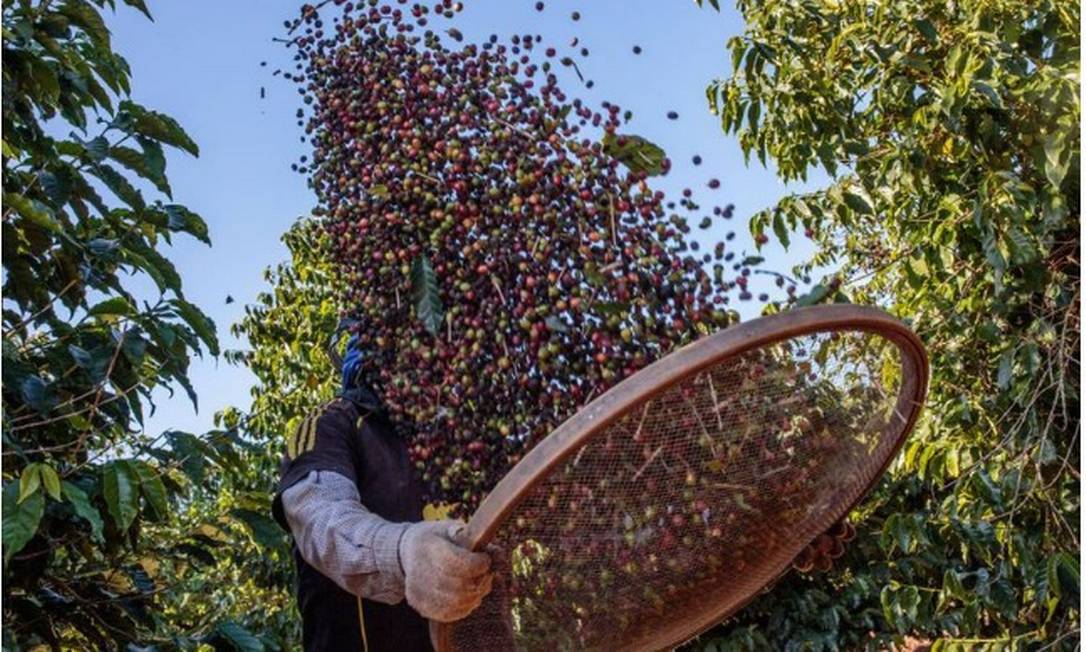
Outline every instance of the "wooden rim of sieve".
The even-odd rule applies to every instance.
[[[726,360],[779,341],[822,332],[867,332],[894,343],[901,353],[902,380],[895,406],[896,418],[888,419],[883,439],[894,438],[894,444],[870,481],[850,504],[841,504],[835,521],[845,515],[870,492],[895,457],[918,418],[928,386],[929,362],[922,342],[906,325],[878,308],[848,304],[839,304],[801,308],[744,322],[688,344],[625,379],[573,415],[540,442],[495,486],[469,520],[463,539],[473,551],[482,551],[525,497],[557,467],[609,425],[680,382]],[[746,606],[760,592],[756,591],[737,606],[682,616],[649,639],[640,640],[638,649],[666,649],[690,639]],[[431,623],[432,640],[438,652],[449,649],[449,638],[456,623]],[[789,568],[787,563],[763,588],[784,574]]]

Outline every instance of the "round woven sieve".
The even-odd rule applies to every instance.
[[[578,412],[537,445],[484,500],[466,528],[466,543],[474,550],[496,545],[494,590],[471,616],[452,624],[432,623],[431,633],[438,652],[513,650],[657,650],[676,646],[735,613],[787,569],[798,553],[860,501],[890,463],[917,417],[927,389],[927,356],[918,338],[900,322],[875,308],[838,305],[799,309],[743,323],[686,346],[628,378]]]

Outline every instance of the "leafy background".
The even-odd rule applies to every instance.
[[[827,2],[739,1],[746,28],[719,56],[723,76],[706,87],[707,104],[745,151],[784,179],[829,178],[824,188],[787,197],[751,220],[751,230],[791,247],[801,231],[818,245],[796,274],[829,274],[801,302],[851,301],[881,305],[913,324],[932,353],[932,388],[923,423],[883,483],[853,518],[860,533],[840,570],[816,578],[794,573],[739,615],[691,645],[711,650],[884,648],[910,635],[945,649],[1076,649],[1079,643],[1079,3],[991,1],[961,5],[905,0]],[[220,352],[214,323],[185,296],[180,274],[164,253],[176,238],[211,243],[204,220],[174,200],[166,173],[166,151],[198,155],[200,150],[176,120],[131,100],[130,67],[113,49],[102,11],[109,0],[5,1],[3,8],[3,646],[15,650],[41,645],[82,649],[290,649],[299,639],[285,539],[267,512],[282,434],[309,408],[332,395],[335,377],[325,349],[336,326],[335,283],[314,230],[303,219],[283,236],[291,258],[266,272],[267,288],[231,330],[250,344],[244,351]],[[198,401],[188,375],[192,359],[205,354],[248,367],[257,379],[252,406],[220,411],[210,432],[144,434],[154,392],[177,391],[170,401]],[[133,11],[148,12],[141,0],[127,0]]]

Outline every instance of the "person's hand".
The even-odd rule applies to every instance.
[[[491,560],[487,554],[472,552],[454,542],[464,523],[451,520],[417,522],[406,529],[400,543],[400,556],[405,578],[405,596],[408,603],[425,618],[441,622],[450,622],[464,618],[479,605],[492,587]]]
[[[833,560],[841,556],[844,552],[845,548],[844,544],[855,537],[855,529],[845,517],[818,537],[802,550],[793,562],[793,567],[797,570],[804,573],[817,572],[827,572],[833,568]]]

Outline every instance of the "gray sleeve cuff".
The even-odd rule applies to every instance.
[[[404,580],[404,574],[399,552],[400,543],[405,531],[411,525],[407,523],[394,523],[386,522],[374,533],[373,546],[376,567],[379,572],[390,578],[394,578],[401,584]]]

